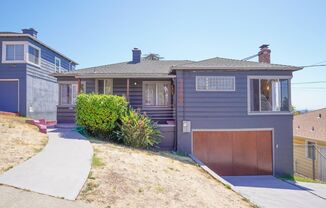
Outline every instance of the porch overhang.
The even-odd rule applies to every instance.
[[[112,74],[102,73],[104,74],[98,73],[94,73],[90,74],[81,74],[75,75],[76,78],[80,78],[84,79],[89,78],[152,78],[156,79],[165,78],[173,78],[177,77],[175,75],[161,74]]]

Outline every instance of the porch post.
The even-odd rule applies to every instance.
[[[82,79],[78,78],[77,87],[77,91],[78,93],[76,94],[80,94],[81,90],[81,80]]]
[[[131,79],[127,78],[126,94],[126,98],[129,103],[130,96],[129,98],[130,94],[130,80]]]

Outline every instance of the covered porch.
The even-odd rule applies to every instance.
[[[148,116],[155,122],[157,122],[163,137],[160,145],[161,149],[172,149],[174,145],[175,133],[175,109],[174,105],[176,99],[174,91],[174,78],[94,78],[58,77],[59,89],[59,103],[57,107],[57,121],[59,124],[68,123],[75,123],[75,106],[77,95],[81,93],[111,94],[125,97],[131,107]]]
[[[159,124],[174,124],[175,116],[174,99],[175,101],[173,78],[161,78],[159,79],[147,78],[71,78],[58,79],[59,87],[59,103],[57,107],[57,119],[58,123],[70,123],[75,121],[75,106],[77,95],[81,93],[111,94],[125,97],[129,103],[131,107],[147,115],[152,119]]]

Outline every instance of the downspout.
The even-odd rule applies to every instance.
[[[177,121],[178,115],[178,111],[177,107],[178,99],[177,93],[178,89],[177,80],[177,72],[176,75],[175,79],[173,79],[174,83],[174,99],[175,97],[174,101],[175,115],[175,130],[174,135],[175,135],[174,139],[173,150],[176,151],[177,151],[177,140],[178,132],[177,134],[178,128],[178,119]]]

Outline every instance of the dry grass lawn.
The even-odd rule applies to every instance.
[[[0,174],[29,158],[41,150],[46,144],[48,139],[47,135],[39,132],[37,127],[25,123],[25,118],[19,117],[0,115]]]
[[[243,198],[217,181],[192,162],[191,158],[178,156],[165,152],[156,153],[134,149],[108,143],[93,143],[95,155],[93,159],[93,165],[92,170],[84,187],[78,199],[103,208],[112,207],[250,207],[253,206]]]

